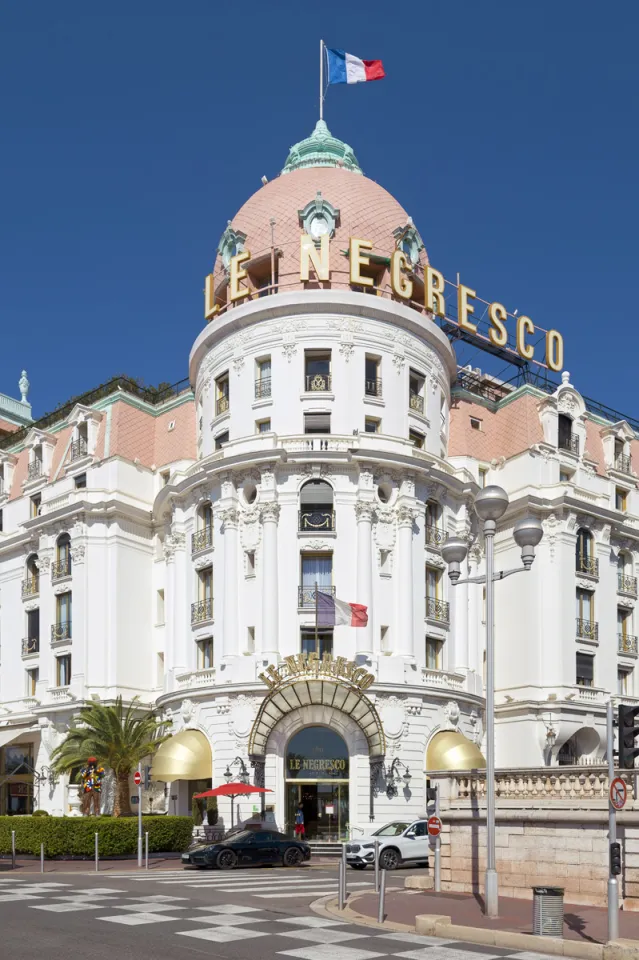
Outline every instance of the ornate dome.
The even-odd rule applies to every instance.
[[[228,226],[220,241],[214,270],[216,290],[222,291],[226,283],[230,258],[242,250],[250,250],[251,260],[246,266],[253,277],[270,278],[270,259],[272,245],[276,249],[279,292],[318,287],[317,282],[301,283],[299,279],[300,235],[305,232],[316,238],[327,232],[330,238],[331,287],[349,287],[348,253],[350,237],[372,242],[374,263],[379,272],[376,282],[383,287],[388,286],[388,272],[384,264],[396,248],[402,248],[416,267],[428,262],[422,241],[406,211],[383,187],[363,175],[351,148],[332,136],[321,120],[312,136],[292,147],[281,175],[258,190],[240,209]]]

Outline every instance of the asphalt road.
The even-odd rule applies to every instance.
[[[519,956],[517,952],[485,948],[404,933],[383,933],[368,927],[319,916],[310,909],[310,903],[337,890],[337,869],[306,866],[296,869],[262,867],[224,871],[165,870],[136,874],[57,873],[48,876],[0,873],[0,939],[2,955],[13,960],[31,960],[42,955],[48,960],[67,960],[71,957],[83,957],[89,960],[194,960],[198,955],[227,960],[371,960],[380,956],[411,960],[477,960],[477,952],[486,957]],[[348,881],[352,892],[373,889],[373,871],[348,871]]]

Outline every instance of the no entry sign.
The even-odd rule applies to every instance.
[[[627,799],[627,787],[625,781],[619,777],[615,777],[610,784],[610,802],[614,809],[621,810],[625,806]]]
[[[141,782],[142,779],[140,771],[136,771],[134,775],[134,783],[139,786]]]
[[[427,826],[429,836],[433,837],[437,837],[441,833],[442,827],[442,823],[441,819],[437,816],[432,816],[428,819]]]

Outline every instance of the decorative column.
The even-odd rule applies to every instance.
[[[237,508],[231,507],[220,511],[219,516],[223,525],[224,547],[224,607],[222,657],[226,661],[238,654],[238,549],[239,515]]]
[[[373,611],[372,607],[373,593],[372,564],[372,522],[374,514],[374,507],[371,501],[358,500],[355,505],[355,510],[357,522],[357,594],[355,598],[355,602],[366,605],[368,609],[368,626],[356,629],[356,655],[369,658],[373,655]]]
[[[262,620],[261,653],[264,659],[277,662],[279,650],[279,618],[278,561],[278,523],[280,508],[276,502],[270,501],[263,504],[260,510],[263,528],[262,563],[261,567],[262,605]]]
[[[413,562],[412,555],[413,533],[413,525],[415,517],[415,511],[412,506],[401,504],[397,507],[398,541],[398,592],[397,641],[395,645],[396,654],[413,658],[414,597],[413,584]]]

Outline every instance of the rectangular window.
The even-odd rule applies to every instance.
[[[471,429],[479,431],[483,430],[482,429],[482,419],[474,417],[470,417],[470,423]]]
[[[72,595],[70,591],[56,596],[56,622],[52,634],[52,640],[57,640],[70,639],[72,635]]]
[[[86,489],[87,485],[87,477],[86,472],[75,477],[74,482],[75,489]]]
[[[576,589],[576,615],[579,620],[592,621],[593,619],[593,592],[579,588]]]
[[[256,421],[256,433],[260,434],[267,433],[271,431],[271,418]]]
[[[618,668],[617,673],[617,691],[618,695],[627,696],[631,695],[632,691],[632,670],[629,670]]]
[[[0,508],[0,532],[3,532],[3,512]],[[2,492],[1,485],[0,487],[0,493]]]
[[[304,434],[330,434],[330,413],[304,413]]]
[[[365,395],[375,397],[381,398],[382,394],[382,384],[380,371],[381,367],[381,361],[379,357],[366,354],[365,360]]]
[[[246,577],[255,577],[255,551],[251,550],[252,551],[246,551]]]
[[[392,572],[391,563],[392,551],[385,549],[380,549],[380,575],[386,577],[390,577]]]
[[[441,525],[441,508],[440,504],[434,501],[427,501],[426,506],[426,524],[427,528],[439,528]]]
[[[165,596],[164,589],[157,590],[156,599],[156,625],[162,625],[165,623]]]
[[[631,616],[632,616],[630,611],[619,606],[617,609],[617,614],[618,634],[620,638],[625,638],[632,633],[631,625],[632,623]]]
[[[230,403],[229,372],[227,371],[215,379],[216,406],[215,413],[218,416],[228,412]]]
[[[229,432],[225,431],[217,436],[215,439],[215,449],[217,450],[222,448],[229,440]]]
[[[442,669],[442,653],[443,643],[439,638],[426,637],[426,669],[437,670]]]
[[[314,628],[301,628],[301,652],[306,654],[315,653],[320,660],[326,654],[332,654],[333,650],[333,628],[318,628],[316,637],[316,632]]]
[[[572,419],[564,414],[558,414],[558,445],[559,449],[570,450],[572,443]]]
[[[156,656],[156,687],[163,690],[164,684],[164,653],[158,653]]]
[[[379,419],[371,417],[365,417],[365,433],[379,433],[380,431],[381,423]]]
[[[247,629],[247,635],[245,655],[252,655],[255,651],[255,627],[250,625]]]
[[[478,483],[479,487],[482,488],[486,487],[487,483],[488,468],[483,467],[479,467],[478,478],[479,476]]]
[[[197,669],[200,670],[211,669],[213,666],[213,638],[209,637],[197,641]]]
[[[59,687],[65,687],[70,685],[71,681],[71,654],[67,654],[56,658],[56,685]]]
[[[409,439],[413,445],[417,448],[422,449],[424,446],[424,435],[417,431],[411,429],[409,432]]]
[[[615,493],[615,509],[622,512],[626,512],[627,508],[627,492],[620,488],[616,488]]]
[[[304,388],[306,392],[325,392],[331,390],[331,351],[325,351],[307,350],[305,353],[305,379]]]
[[[386,655],[390,655],[391,651],[390,643],[389,628],[386,624],[380,627],[380,648],[382,653]]]
[[[29,644],[29,651],[35,652],[39,649],[40,629],[40,612],[38,608],[27,612],[27,640],[36,642],[33,644]]]
[[[213,510],[211,502],[208,502],[203,505],[198,513],[198,529],[203,530],[211,530],[213,525]]]
[[[560,469],[560,482],[569,482],[571,479],[571,475],[569,471],[563,470]]]
[[[424,376],[413,369],[409,370],[409,408],[414,411],[420,413],[424,413],[424,402],[423,391],[425,379]]]
[[[36,693],[37,685],[39,678],[39,668],[34,668],[26,670],[26,687],[25,692],[27,697],[35,697]]]
[[[256,360],[255,400],[271,398],[272,394],[271,361],[271,356]]]
[[[36,518],[39,514],[41,505],[41,494],[36,494],[30,498],[30,519]]]
[[[578,686],[592,687],[594,679],[594,656],[582,653],[576,653],[576,682]]]
[[[440,599],[441,589],[441,571],[437,568],[426,565],[426,597],[435,600]]]
[[[198,600],[203,601],[212,599],[213,571],[211,565],[198,572]]]
[[[6,775],[19,774],[28,774],[33,772],[33,745],[30,743],[21,745],[11,745],[4,748],[4,772]]]

